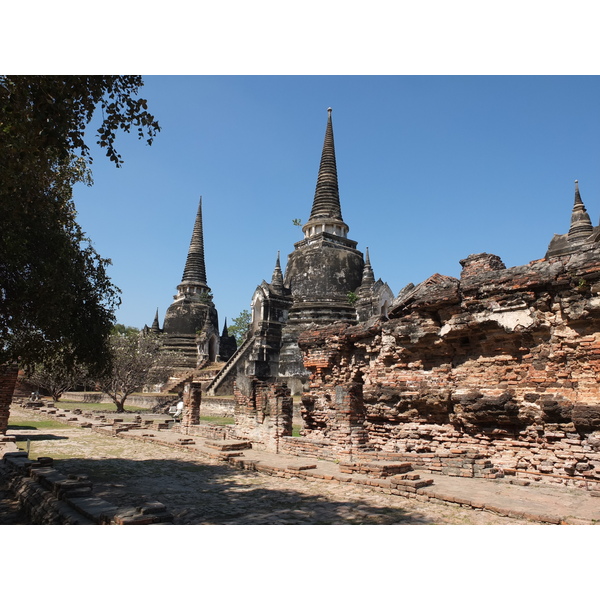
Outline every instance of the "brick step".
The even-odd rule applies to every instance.
[[[390,481],[392,488],[408,490],[414,490],[433,485],[433,479],[421,479],[419,474],[413,473],[397,475],[390,478]]]
[[[298,464],[291,465],[287,465],[285,468],[286,471],[291,472],[300,472],[302,471],[316,469],[317,467],[318,466],[314,463],[310,463],[312,464],[304,464],[296,465]]]
[[[252,446],[250,442],[246,441],[234,441],[212,440],[205,440],[204,445],[208,448],[214,449],[218,450],[222,452],[234,451],[247,449],[251,449]]]
[[[356,462],[352,462],[340,461],[339,466],[340,472],[350,474],[360,474],[367,475],[371,477],[386,477],[406,473],[413,470],[412,464],[408,462],[384,461]]]
[[[191,438],[179,438],[177,441],[178,444],[183,445],[195,445],[196,442]]]
[[[219,451],[215,452],[205,452],[207,457],[223,461],[230,461],[230,459],[244,456],[243,452],[229,451],[231,452],[224,451],[222,452]]]

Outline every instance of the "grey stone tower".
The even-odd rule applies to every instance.
[[[291,292],[293,303],[289,316],[289,324],[307,322],[325,324],[340,321],[355,322],[357,317],[348,295],[356,290],[361,284],[364,262],[362,253],[356,249],[357,242],[348,239],[349,228],[343,220],[341,210],[331,113],[329,108],[325,137],[312,208],[309,219],[303,227],[304,239],[294,245],[295,249],[288,257],[284,284]]]
[[[167,310],[163,325],[163,332],[165,336],[165,349],[177,352],[181,358],[177,367],[184,368],[194,368],[203,360],[215,361],[219,352],[218,313],[212,300],[213,296],[207,284],[204,253],[202,210],[202,197],[199,204],[181,283],[177,287],[177,293],[174,297],[174,301]]]
[[[207,394],[231,393],[234,379],[240,389],[247,389],[249,380],[286,382],[294,395],[301,392],[308,378],[298,344],[298,336],[307,329],[340,321],[355,323],[385,313],[394,296],[388,285],[375,279],[370,260],[365,261],[355,242],[348,238],[349,227],[342,218],[331,113],[329,108],[316,188],[309,219],[303,227],[304,238],[294,245],[294,251],[289,255],[284,276],[278,256],[270,283],[263,281],[256,289],[252,297],[252,320],[248,336],[236,353],[207,389]]]

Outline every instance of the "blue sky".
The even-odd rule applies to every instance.
[[[255,288],[264,279],[270,281],[278,249],[283,265],[302,233],[292,219],[308,220],[313,198],[329,105],[332,109],[342,213],[361,252],[368,246],[376,277],[387,281],[395,295],[409,282],[418,283],[435,273],[460,277],[459,260],[473,253],[488,252],[499,255],[509,268],[543,257],[553,234],[567,232],[576,178],[594,225],[600,217],[600,76],[147,76],[141,93],[163,128],[150,148],[130,134],[118,139],[125,165],[117,170],[98,150],[93,163],[94,187],[77,186],[75,196],[80,222],[101,255],[113,259],[110,275],[123,294],[116,321],[136,327],[150,324],[158,307],[161,324],[182,275],[199,198],[203,197],[204,233],[207,276],[222,326],[248,307]]]

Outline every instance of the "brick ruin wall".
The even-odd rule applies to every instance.
[[[251,440],[253,447],[277,453],[282,450],[283,438],[292,436],[293,408],[293,402],[289,389],[285,383],[263,381],[255,379],[234,383],[234,394],[236,402],[234,431],[237,438]]]
[[[0,439],[7,430],[11,403],[18,376],[18,366],[15,364],[0,364]]]
[[[406,460],[434,472],[471,477],[493,477],[504,474],[600,489],[600,249],[566,257],[537,261],[507,270],[496,255],[480,254],[464,259],[461,280],[438,275],[399,295],[388,318],[354,326],[338,324],[304,333],[299,342],[307,369],[311,372],[310,389],[302,396],[304,427],[301,440],[286,439],[286,452],[331,458],[362,454]]]

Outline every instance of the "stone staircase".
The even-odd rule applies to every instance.
[[[194,380],[194,378],[198,376],[201,370],[209,364],[208,358],[195,368],[175,374],[169,381],[163,389],[161,393],[165,394],[183,390],[184,385]]]
[[[239,360],[243,359],[252,347],[254,342],[254,336],[249,335],[244,342],[229,359],[207,387],[205,391],[207,396],[214,396],[227,376],[237,364]]]

